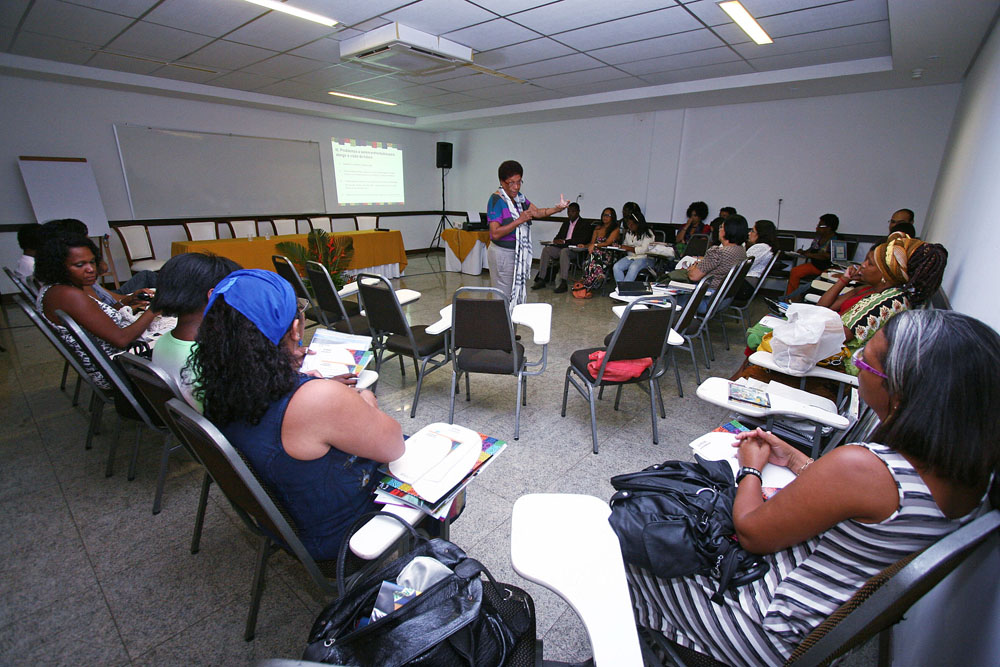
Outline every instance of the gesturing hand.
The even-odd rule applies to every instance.
[[[560,195],[560,200],[558,206],[561,210],[567,208],[570,202],[567,201],[564,196],[562,192]]]

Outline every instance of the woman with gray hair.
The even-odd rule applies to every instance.
[[[855,356],[861,397],[881,419],[871,442],[840,446],[815,461],[771,433],[758,429],[736,435],[740,468],[732,518],[740,545],[763,558],[771,567],[765,577],[725,593],[721,605],[710,601],[718,582],[701,575],[664,580],[631,565],[628,570],[638,624],[665,634],[668,639],[732,665],[782,664],[800,642],[875,574],[896,561],[931,544],[971,520],[990,505],[986,497],[1000,458],[1000,410],[1000,373],[1000,336],[984,323],[953,311],[906,311],[891,319]],[[763,501],[760,470],[768,463],[789,468],[798,477],[767,501]],[[941,397],[948,397],[947,410],[940,406]]]

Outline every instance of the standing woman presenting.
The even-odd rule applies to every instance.
[[[539,209],[520,193],[524,169],[517,161],[509,160],[499,165],[498,174],[500,188],[491,195],[487,207],[487,215],[491,243],[487,253],[492,287],[500,289],[508,297],[511,307],[526,301],[526,286],[530,273],[532,257],[532,247],[530,237],[530,221],[534,218],[550,216],[567,208],[569,204],[561,194],[559,204],[553,208]]]

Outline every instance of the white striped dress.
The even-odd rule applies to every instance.
[[[906,459],[884,445],[862,443],[888,466],[899,490],[899,509],[879,524],[866,524],[848,520],[807,541],[765,557],[772,566],[764,578],[726,593],[723,606],[709,600],[715,589],[715,580],[702,576],[663,579],[630,565],[627,571],[638,625],[658,630],[670,640],[731,665],[763,665],[782,664],[801,641],[830,614],[857,591],[868,578],[905,556],[929,545],[978,515],[979,508],[960,519],[950,520],[940,512],[924,482]]]

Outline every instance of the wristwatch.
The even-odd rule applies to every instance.
[[[742,479],[749,475],[755,476],[762,481],[761,472],[753,467],[743,466],[739,471],[736,478],[736,485],[739,485]]]

